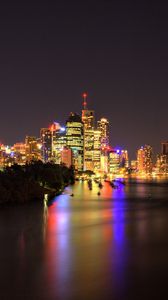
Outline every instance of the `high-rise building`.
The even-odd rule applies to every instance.
[[[83,95],[83,104],[82,115],[82,119],[84,126],[84,170],[89,170],[93,171],[94,169],[94,111],[87,108],[87,95],[85,92]]]
[[[145,145],[145,146],[140,148],[137,152],[137,168],[139,172],[139,173],[143,173],[150,174],[152,171],[152,166],[153,168],[152,161],[153,154],[152,147],[149,145]]]
[[[145,172],[145,156],[144,147],[142,146],[141,148],[137,150],[137,169],[139,173]]]
[[[80,116],[75,113],[71,113],[66,123],[66,137],[67,147],[71,149],[72,151],[72,163],[76,170],[81,171],[83,170],[83,159],[84,145],[83,138],[84,130],[84,126]]]
[[[156,167],[157,174],[158,173],[163,175],[168,174],[168,141],[165,141],[161,143],[161,154],[157,156]]]
[[[41,144],[41,156],[44,163],[45,161],[45,163],[51,160],[52,160],[52,131],[48,128],[42,128],[40,132]]]
[[[102,131],[101,132],[101,142],[102,146],[109,146],[109,122],[106,118],[102,118],[97,122],[97,126],[98,130]]]
[[[60,164],[61,162],[61,152],[64,147],[66,147],[66,131],[65,127],[61,127],[59,123],[54,122],[50,127],[52,139],[52,159],[56,164]]]
[[[99,130],[94,130],[94,147],[93,156],[94,170],[95,174],[97,172],[100,172],[101,168],[101,131]]]
[[[148,174],[152,173],[153,163],[153,151],[151,146],[149,145],[145,145],[144,149],[145,153],[145,170],[146,174]]]
[[[111,150],[110,149],[109,156],[108,171],[111,175],[115,175],[119,172],[120,164],[120,152],[117,150],[113,150],[115,149]]]

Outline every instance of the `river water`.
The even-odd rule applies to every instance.
[[[168,187],[129,183],[125,186],[121,185],[118,189],[113,189],[105,182],[100,196],[97,195],[98,189],[97,185],[93,183],[93,189],[89,190],[86,182],[77,182],[73,187],[69,187],[48,206],[44,204],[32,204],[14,207],[0,207],[0,300],[10,299],[51,300],[92,300],[111,299],[115,300],[158,299],[168,299]],[[69,196],[74,192],[74,197]]]

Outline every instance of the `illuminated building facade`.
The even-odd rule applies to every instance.
[[[97,127],[99,131],[100,129],[101,135],[101,142],[102,146],[109,146],[109,121],[105,118],[101,118],[97,123]]]
[[[149,145],[145,145],[144,149],[145,153],[145,170],[146,174],[150,174],[152,173],[153,161],[153,151],[151,146]]]
[[[94,130],[94,146],[93,155],[94,171],[95,173],[100,172],[101,168],[101,131],[99,130]]]
[[[15,163],[22,165],[24,165],[26,162],[26,147],[25,143],[15,143],[12,148],[11,154],[15,160]]]
[[[152,163],[152,159],[153,155],[152,147],[149,145],[145,145],[145,146],[140,148],[137,152],[137,168],[139,173],[151,174],[153,165]]]
[[[84,144],[84,140],[83,142],[84,136],[84,126],[80,116],[75,113],[71,113],[66,123],[66,141],[67,147],[71,149],[72,151],[72,162],[75,169],[79,171],[83,171],[83,162]]]
[[[42,161],[46,163],[47,162],[51,160],[52,160],[52,131],[48,128],[42,128],[40,132],[41,144],[41,153]]]
[[[109,153],[109,158],[108,171],[111,175],[115,175],[118,174],[120,166],[120,154],[119,150],[111,150]]]
[[[161,143],[161,154],[157,156],[156,167],[156,171],[157,173],[165,175],[168,174],[168,141],[166,141]]]
[[[52,139],[52,148],[51,146],[52,152],[52,159],[56,164],[60,164],[61,162],[61,152],[64,147],[66,147],[66,131],[65,127],[61,127],[59,123],[54,122],[50,127]]]
[[[94,111],[92,110],[88,110],[87,105],[87,95],[85,92],[83,95],[83,102],[82,117],[82,121],[84,125],[84,168],[85,172],[87,170],[93,171],[94,169]]]
[[[138,148],[137,155],[137,169],[139,173],[141,173],[145,171],[145,154],[144,149],[142,146],[139,150]]]
[[[33,136],[26,136],[25,141],[25,149],[26,161],[29,162],[33,160],[39,160],[41,159],[41,155],[40,150],[41,152],[41,147],[40,143],[39,143],[37,138]]]

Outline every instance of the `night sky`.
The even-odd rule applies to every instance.
[[[152,145],[156,151],[160,151],[160,141],[168,139],[167,121],[168,105],[168,8],[166,2],[155,2],[151,4],[147,1],[65,1],[61,0],[51,4],[41,1],[37,2],[25,1],[20,2],[14,1],[1,4],[0,15],[0,136],[1,142],[10,144],[24,140],[26,134],[39,136],[40,127],[46,127],[53,121],[64,123],[71,111],[80,113],[82,105],[81,95],[84,91],[88,92],[89,107],[95,110],[97,118],[103,116],[109,119],[111,126],[111,145],[127,148],[133,158],[137,148],[146,143]]]

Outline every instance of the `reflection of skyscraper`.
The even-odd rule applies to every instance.
[[[82,119],[84,126],[84,170],[89,170],[93,171],[94,169],[94,111],[92,110],[88,110],[87,105],[87,95],[85,92],[83,95],[83,102]]]
[[[109,121],[105,118],[101,118],[97,123],[98,130],[102,131],[101,132],[101,142],[102,146],[108,146],[109,144]]]
[[[72,150],[73,156],[73,164],[76,170],[82,171],[83,169],[83,126],[84,128],[83,123],[80,116],[75,113],[71,113],[66,123],[66,133],[67,147],[68,147]]]

